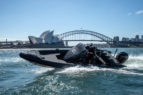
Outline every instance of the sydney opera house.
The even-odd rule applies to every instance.
[[[64,44],[61,38],[59,38],[61,37],[57,35],[53,35],[54,31],[51,31],[49,30],[44,32],[39,36],[41,37],[28,36],[30,37],[28,37],[31,44],[30,47],[43,48],[43,47],[48,48],[49,48],[56,47],[54,48],[59,47],[64,47]]]

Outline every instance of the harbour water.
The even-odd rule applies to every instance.
[[[85,67],[79,66],[71,67],[63,69],[58,69],[47,67],[42,67],[34,65],[27,61],[26,61],[19,57],[19,53],[29,51],[20,49],[19,50],[11,49],[10,50],[4,49],[0,50],[0,95],[143,95],[143,48],[120,48],[119,47],[118,52],[122,51],[126,51],[129,55],[129,59],[128,60],[125,64],[127,67],[119,69],[104,68],[100,68],[95,66],[91,66]],[[115,49],[114,48],[111,48],[106,50],[110,50],[114,53]]]

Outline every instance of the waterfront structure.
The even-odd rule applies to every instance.
[[[43,43],[46,43],[51,44],[52,42],[53,36],[53,32],[55,31],[51,31],[50,30],[43,32],[40,36],[40,37],[43,41]]]
[[[113,41],[118,42],[119,42],[119,36],[115,36],[113,39]]]
[[[30,37],[28,37],[31,44],[49,44],[62,42],[61,38],[57,35],[53,35],[53,32],[55,31],[51,31],[49,30],[44,32],[39,36],[41,37],[28,36]]]
[[[104,42],[110,45],[114,44],[113,43],[113,39],[107,36],[97,32],[88,30],[75,30],[71,31],[60,34],[61,39],[65,42],[65,46],[69,46],[68,43],[71,42],[85,42],[86,41],[91,43],[92,42],[98,42],[96,41],[100,42]],[[90,39],[89,40],[89,35],[90,37],[91,38],[92,36],[92,39]],[[84,34],[84,39],[83,37]]]
[[[60,36],[58,35],[53,35],[52,43],[62,42],[62,40]]]
[[[131,42],[135,42],[135,38],[130,38],[130,40]]]
[[[92,42],[98,42],[96,41],[103,43],[101,42],[105,42],[109,45],[112,45],[113,43],[113,39],[107,36],[97,32],[86,30],[76,30],[67,32],[57,35],[52,35],[54,34],[53,32],[55,31],[50,31],[50,30],[43,32],[40,36],[40,37],[31,36],[27,37],[29,38],[29,42],[31,42],[25,45],[18,45],[15,47],[20,47],[35,48],[62,48],[69,47],[68,42],[73,42],[74,40],[75,44],[77,42],[84,42],[86,41],[91,43]],[[81,36],[83,36],[83,35],[85,36],[83,40]],[[13,45],[8,45],[11,47],[13,47]],[[94,39],[88,39],[92,37]],[[97,39],[95,38],[99,38],[99,40]]]
[[[130,39],[126,37],[124,37],[123,36],[122,41],[129,41]]]
[[[141,42],[143,42],[143,35],[141,35]]]
[[[143,35],[141,35],[141,39],[139,35],[137,35],[133,38],[131,38],[123,37],[121,41],[126,42],[124,41],[129,42],[143,42]]]
[[[91,43],[92,42],[97,44],[95,45],[100,46],[104,44],[105,42],[112,47],[117,46],[125,47],[140,46],[142,45],[143,47],[143,34],[140,39],[139,35],[137,35],[133,38],[131,38],[123,37],[121,41],[120,42],[119,36],[115,36],[113,39],[105,35],[101,34],[97,32],[86,30],[76,30],[63,33],[58,35],[54,35],[54,31],[50,31],[50,30],[44,32],[39,36],[41,37],[30,36],[28,37],[29,39],[28,43],[21,43],[19,40],[18,43],[14,41],[7,41],[7,38],[5,42],[0,42],[0,48],[7,47],[14,47],[25,48],[23,47],[32,48],[59,48],[71,46],[72,45],[68,45],[68,42],[76,42],[74,43],[80,42],[84,42],[86,41]],[[97,41],[102,44],[96,45],[98,44]],[[94,39],[89,39],[92,37]],[[102,46],[104,47],[105,46],[106,48],[106,45]],[[98,38],[100,39],[95,39]],[[84,36],[84,40],[83,38]],[[88,37],[89,36],[91,37]]]
[[[139,35],[136,35],[135,40],[137,42],[138,42],[140,38],[139,39]]]
[[[115,36],[113,39],[113,44],[117,46],[120,44],[119,41],[119,36]]]
[[[143,39],[143,35],[141,35],[141,39]]]
[[[44,41],[40,38],[32,36],[29,36],[29,39],[30,43],[34,44],[38,44],[43,42]]]

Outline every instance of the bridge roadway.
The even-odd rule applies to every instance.
[[[113,39],[107,36],[97,32],[86,30],[73,30],[75,31],[71,31],[63,33],[59,35],[62,40],[66,42],[67,45],[68,43],[68,41],[96,41],[105,42],[109,44],[113,44]],[[82,35],[80,34],[89,35],[93,37],[101,39],[99,40],[94,39],[96,40],[85,40],[81,39],[77,40],[73,40],[77,37],[73,38],[73,35]],[[68,37],[72,37],[72,39],[70,40],[71,39],[67,40],[65,38]],[[85,37],[85,39],[86,39],[86,38]]]
[[[102,40],[62,40],[65,41],[95,41],[102,42],[106,42]],[[111,42],[113,41],[108,41]]]

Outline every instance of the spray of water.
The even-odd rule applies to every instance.
[[[85,72],[100,71],[109,71],[117,73],[128,74],[139,75],[143,76],[143,74],[140,72],[136,72],[132,71],[132,69],[141,70],[143,70],[143,55],[135,56],[131,55],[126,63],[125,62],[126,67],[124,68],[118,69],[106,68],[102,68],[94,66],[90,66],[86,67],[78,66],[66,68],[59,72],[56,73],[76,73]]]
[[[33,69],[28,72],[32,72],[36,74],[40,74],[43,73],[54,70],[54,68],[51,68],[42,67],[34,69]]]
[[[10,58],[6,57],[2,57],[1,56],[0,63],[7,62],[11,62],[15,63],[25,61],[25,60],[19,57],[8,57]]]
[[[79,65],[77,66],[65,68],[63,68],[55,73],[67,74],[71,74],[73,73],[76,74],[74,73],[78,74],[76,73],[86,72],[101,71],[110,71],[115,73],[130,74],[135,75],[139,75],[143,76],[143,74],[139,72],[133,72],[132,69],[141,70],[143,70],[143,55],[135,56],[131,55],[126,63],[125,62],[126,67],[124,68],[118,69],[106,68],[102,68],[94,66],[90,66],[84,67]],[[31,72],[38,74],[44,73],[50,71],[54,70],[54,68],[40,67],[41,68],[32,69]]]

